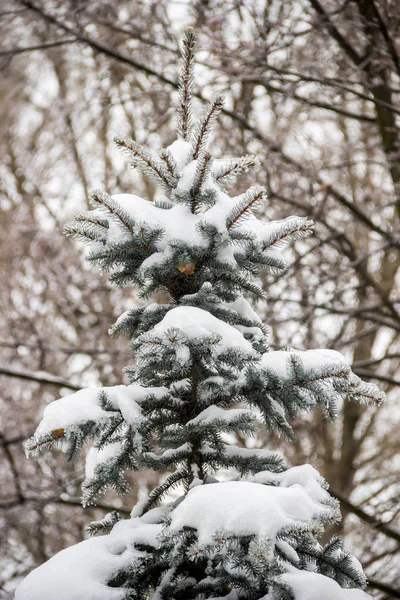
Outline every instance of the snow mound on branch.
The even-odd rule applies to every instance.
[[[89,539],[58,553],[48,561],[30,573],[19,586],[14,600],[121,600],[126,597],[126,589],[108,587],[107,584],[117,572],[131,565],[135,558],[139,558],[144,553],[135,549],[135,543],[154,547],[158,546],[157,537],[161,531],[162,525],[154,524],[145,524],[139,519],[129,519],[118,522],[109,535]]]
[[[344,589],[332,579],[318,573],[299,570],[292,566],[288,566],[288,572],[280,576],[282,581],[292,589],[296,600],[371,600],[372,597],[361,590],[357,589]]]
[[[308,464],[292,467],[281,473],[275,473],[268,471],[262,471],[246,478],[249,481],[262,484],[276,485],[280,487],[290,487],[296,485],[301,485],[311,497],[318,501],[324,502],[333,500],[326,491],[327,484],[323,478],[315,468]]]
[[[171,518],[170,531],[177,532],[186,526],[197,530],[199,546],[204,547],[213,543],[213,537],[218,533],[229,536],[241,536],[254,535],[269,539],[274,545],[277,534],[288,528],[307,529],[332,517],[332,508],[322,503],[311,495],[301,486],[296,484],[288,488],[267,486],[243,481],[234,481],[198,486],[190,490],[185,498],[172,513]]]
[[[204,207],[194,214],[187,204],[176,203],[172,200],[166,199],[171,205],[169,209],[161,208],[152,202],[133,194],[114,194],[112,198],[134,223],[138,229],[144,225],[153,228],[162,230],[163,234],[155,244],[156,252],[142,262],[142,268],[145,270],[154,264],[168,258],[169,247],[172,242],[180,241],[190,247],[196,246],[203,248],[209,247],[209,242],[201,233],[201,227],[206,224],[212,224],[221,234],[227,234],[227,220],[235,204],[243,200],[243,195],[230,197],[215,180],[210,173],[202,184],[202,191],[215,193],[215,203],[210,207]],[[266,223],[253,214],[246,214],[240,223],[235,224],[235,229],[247,234],[260,244],[260,248],[265,254],[283,262],[283,258],[277,244],[272,247],[266,245],[265,240],[277,234],[280,246],[286,240],[284,236],[278,236],[283,226],[293,224],[294,229],[303,227],[306,221],[304,217],[291,217],[285,220]],[[176,193],[188,193],[194,184],[197,170],[199,164],[198,160],[187,161],[190,150],[187,146],[187,142],[177,140],[167,148],[173,154],[178,167],[179,175]],[[114,218],[108,218],[109,225],[105,240],[108,245],[130,240],[131,232]],[[220,261],[236,265],[235,253],[240,253],[238,247],[234,248],[228,244],[219,248],[217,253]],[[95,209],[92,214],[99,214],[104,218],[103,210]]]
[[[196,417],[187,422],[187,425],[196,425],[200,423],[204,424],[211,423],[216,420],[220,420],[228,423],[233,420],[241,416],[250,416],[254,417],[254,413],[252,411],[245,409],[233,409],[225,410],[221,408],[214,405],[211,405],[198,414]]]
[[[168,150],[170,151],[174,158],[177,164],[179,170],[183,169],[187,161],[187,157],[188,157],[192,149],[192,143],[188,142],[181,139],[178,139],[168,146]]]
[[[321,349],[312,349],[314,350],[300,351],[296,350],[290,351],[282,351],[284,350],[273,351],[263,354],[261,360],[261,366],[272,370],[278,376],[282,378],[286,378],[288,374],[288,366],[291,356],[295,356],[299,357],[303,365],[306,370],[313,370],[335,364],[340,364],[349,365],[341,353],[333,350]]]
[[[259,316],[255,311],[247,300],[242,297],[238,297],[235,301],[222,303],[222,306],[235,311],[241,316],[251,321],[254,321],[262,324],[262,321]]]
[[[220,354],[232,348],[239,348],[249,353],[254,354],[252,346],[236,328],[224,322],[202,309],[196,307],[186,306],[178,306],[167,313],[160,323],[155,326],[151,331],[156,335],[164,335],[171,329],[177,328],[184,333],[189,340],[195,341],[202,337],[217,335],[221,338],[216,347],[216,353]]]
[[[166,394],[169,390],[160,387],[148,388],[136,384],[126,386],[122,385],[107,387],[100,387],[86,388],[57,400],[45,407],[42,419],[34,435],[39,436],[45,435],[57,429],[66,429],[74,425],[81,425],[91,420],[96,421],[108,418],[110,413],[102,408],[100,398],[100,393],[105,392],[110,403],[115,410],[119,410],[127,423],[132,425],[141,419],[141,413],[140,402],[151,393],[157,396]]]
[[[99,449],[95,447],[90,448],[87,454],[85,462],[85,478],[89,479],[93,477],[97,466],[105,462],[109,459],[114,457],[121,453],[122,447],[121,442],[114,442],[106,445],[103,448]]]

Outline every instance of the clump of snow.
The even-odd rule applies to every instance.
[[[299,563],[300,559],[297,553],[292,547],[289,543],[281,539],[278,539],[276,543],[276,547],[291,561],[295,563]]]
[[[184,193],[191,189],[193,184],[198,164],[198,160],[193,160],[187,164],[182,170],[180,174],[180,178],[178,183],[177,190],[178,194],[180,193]]]
[[[112,458],[120,453],[122,447],[120,442],[114,442],[104,446],[103,448],[99,449],[94,447],[90,448],[86,456],[85,465],[85,477],[88,479],[93,477],[96,467],[100,464],[111,458]]]
[[[83,424],[91,420],[96,421],[107,418],[107,413],[100,405],[99,394],[103,388],[98,387],[81,390],[75,393],[59,399],[53,402],[44,408],[42,420],[36,430],[35,435],[38,436],[44,435],[61,428],[65,429],[73,425],[78,425]]]
[[[328,366],[334,364],[348,364],[342,354],[334,350],[320,349],[303,351],[271,351],[263,354],[260,363],[262,367],[270,369],[279,377],[286,378],[288,374],[288,362],[293,355],[299,357],[303,365],[306,370],[312,370]]]
[[[239,297],[235,301],[227,303],[221,303],[224,307],[232,311],[234,311],[243,318],[258,324],[262,325],[262,321],[246,299]],[[260,340],[264,335],[261,327],[253,326],[247,326],[235,324],[234,327],[242,333],[251,335],[254,341]]]
[[[202,309],[196,307],[186,306],[178,306],[167,313],[160,323],[155,326],[152,331],[155,335],[163,335],[173,328],[179,329],[187,336],[189,340],[197,340],[201,337],[216,335],[221,337],[221,339],[216,348],[216,353],[220,354],[231,348],[240,348],[248,353],[255,354],[251,345],[236,328],[224,322]]]
[[[247,481],[263,484],[276,485],[280,487],[288,487],[300,485],[304,488],[310,497],[314,498],[315,501],[322,502],[332,501],[331,497],[325,488],[327,487],[323,478],[315,468],[308,464],[292,467],[283,472],[275,473],[268,471],[262,471],[254,475],[246,477]]]
[[[234,456],[247,458],[252,456],[262,458],[267,458],[272,456],[276,456],[276,452],[270,450],[258,448],[247,448],[227,445],[224,451],[225,455],[229,457],[233,457]]]
[[[288,566],[288,572],[280,576],[282,581],[292,589],[296,600],[372,600],[372,597],[361,590],[357,589],[343,589],[338,583],[326,576],[313,572],[299,570],[292,566]]]
[[[331,508],[316,501],[301,485],[294,485],[289,488],[268,486],[244,481],[233,481],[199,486],[191,489],[185,498],[171,514],[170,530],[176,532],[187,526],[197,530],[199,547],[204,547],[212,543],[215,535],[220,532],[226,535],[239,536],[254,535],[269,539],[274,543],[277,534],[291,528],[308,528],[314,524],[331,517]]]
[[[129,566],[144,553],[135,549],[135,544],[157,547],[158,543],[157,537],[161,531],[162,525],[145,523],[140,519],[129,519],[117,523],[109,535],[89,539],[62,551],[57,554],[48,561],[33,571],[25,578],[16,591],[15,600],[121,600],[126,597],[126,589],[111,587],[106,585],[116,573]]]
[[[178,239],[190,246],[195,245],[203,247],[207,247],[207,242],[200,234],[197,227],[200,219],[199,215],[193,214],[188,206],[181,204],[174,205],[171,209],[167,210],[157,207],[154,203],[132,194],[115,194],[112,199],[139,225],[144,224],[153,228],[162,228],[166,234],[156,243],[157,250],[164,251],[170,241]],[[130,234],[123,226],[116,221],[110,220],[110,224],[107,237],[107,242],[117,242],[123,239],[129,238]]]
[[[158,397],[167,394],[168,390],[163,387],[144,387],[136,384],[126,386],[122,385],[107,387],[99,387],[87,388],[59,399],[45,407],[42,419],[34,435],[39,436],[45,435],[56,429],[66,429],[74,425],[81,425],[92,420],[97,422],[109,417],[109,412],[101,408],[100,393],[105,392],[112,407],[116,410],[120,410],[125,422],[132,425],[138,422],[141,418],[140,402],[151,393]]]
[[[244,334],[248,334],[252,336],[253,340],[257,341],[261,339],[264,335],[261,329],[257,327],[253,327],[243,326],[235,324],[234,327],[239,331]]]
[[[259,316],[254,310],[248,301],[242,297],[238,297],[235,301],[227,303],[227,302],[221,304],[227,308],[233,310],[243,317],[251,321],[254,321],[262,324],[262,321]]]
[[[181,139],[176,139],[172,144],[168,146],[167,150],[169,150],[174,158],[180,171],[183,169],[187,162],[187,160],[191,151],[192,146],[190,142],[185,141]]]
[[[254,413],[252,411],[244,409],[231,409],[225,410],[218,407],[213,404],[205,409],[194,418],[192,420],[188,421],[187,425],[195,425],[200,423],[204,424],[211,423],[217,419],[229,422],[242,415],[250,415],[254,417]]]

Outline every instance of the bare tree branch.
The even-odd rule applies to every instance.
[[[392,597],[396,598],[400,598],[400,590],[396,589],[373,578],[369,578],[368,581],[368,587],[370,587],[379,590],[388,594]]]
[[[80,498],[56,497],[31,497],[21,494],[18,498],[5,502],[0,502],[0,509],[9,509],[25,503],[33,503],[38,505],[58,504],[83,508]],[[98,504],[86,507],[89,509],[101,509],[109,512],[113,511],[117,511],[129,517],[132,510],[124,506],[119,507],[104,503],[98,503]]]
[[[28,52],[43,50],[46,50],[50,48],[62,46],[68,44],[76,43],[77,39],[68,39],[66,40],[62,40],[40,44],[39,45],[23,47],[19,47],[7,50],[0,51],[0,56],[11,56]]]
[[[400,380],[395,379],[388,376],[362,369],[354,368],[354,372],[361,377],[363,377],[369,379],[373,379],[387,383],[391,385],[400,386]]]
[[[3,375],[38,382],[38,383],[54,385],[61,387],[65,387],[73,390],[78,391],[82,389],[82,385],[81,387],[61,378],[48,373],[40,372],[21,371],[8,368],[4,367],[0,367],[0,375]]]
[[[400,543],[400,531],[395,530],[375,517],[368,514],[362,509],[351,502],[347,497],[337,490],[329,486],[329,492],[333,497],[337,498],[346,509],[354,514],[362,520],[370,525],[378,531],[395,540]]]
[[[28,348],[34,350],[39,350],[51,352],[59,352],[67,354],[84,354],[97,356],[104,355],[127,355],[132,356],[132,353],[128,351],[123,351],[116,349],[78,348],[59,346],[61,347],[26,343],[18,341],[4,341],[0,343],[0,347],[7,348],[12,348],[16,349],[20,347]]]

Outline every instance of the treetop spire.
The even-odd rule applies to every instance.
[[[195,30],[189,26],[185,31],[182,43],[182,64],[179,85],[179,92],[178,123],[178,136],[185,141],[189,139],[192,125],[192,94],[194,75],[195,49],[196,39]]]

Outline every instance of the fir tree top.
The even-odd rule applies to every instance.
[[[343,551],[337,537],[323,547],[316,539],[324,525],[339,518],[337,503],[329,496],[321,476],[309,465],[288,469],[280,456],[265,449],[237,445],[236,439],[255,435],[260,423],[293,439],[292,421],[298,412],[320,408],[332,419],[342,399],[379,403],[384,398],[374,385],[364,383],[354,375],[341,354],[328,350],[268,350],[267,329],[248,302],[264,296],[257,279],[261,269],[274,271],[286,268],[279,249],[283,243],[311,234],[312,222],[301,216],[265,223],[252,212],[267,194],[259,185],[232,199],[223,185],[259,164],[254,156],[228,160],[214,159],[207,146],[212,127],[223,106],[222,97],[211,102],[198,122],[193,117],[194,31],[189,29],[184,35],[177,141],[156,155],[131,140],[117,139],[117,145],[129,154],[132,165],[153,179],[164,192],[153,203],[132,194],[110,195],[96,191],[92,196],[94,210],[79,215],[66,228],[67,233],[89,243],[89,260],[110,272],[110,280],[118,285],[136,284],[142,298],[164,289],[171,295],[168,304],[152,304],[123,313],[111,330],[112,335],[125,334],[130,338],[137,362],[125,369],[131,384],[104,388],[89,388],[48,405],[34,437],[26,445],[30,454],[59,443],[68,460],[75,457],[86,441],[90,441],[82,501],[90,505],[109,485],[122,494],[128,491],[124,471],[148,468],[161,472],[161,483],[133,509],[131,520],[121,521],[116,511],[90,526],[91,532],[110,531],[108,536],[91,539],[61,553],[26,579],[17,592],[16,600],[53,599],[56,581],[48,574],[53,570],[65,584],[58,598],[88,600],[96,592],[99,599],[127,598],[138,600],[219,600],[290,600],[307,598],[298,591],[311,584],[334,598],[357,598],[343,588],[363,586],[365,579],[355,560]],[[72,583],[68,575],[72,563],[79,574]],[[170,495],[180,485],[178,498]]]

